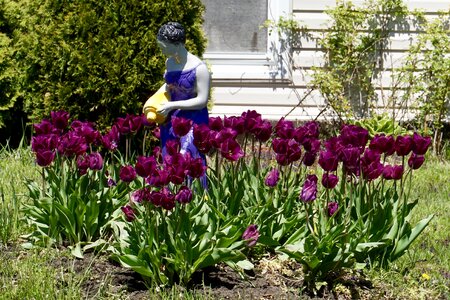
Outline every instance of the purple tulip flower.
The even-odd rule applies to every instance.
[[[322,168],[322,169],[327,172],[336,171],[338,166],[339,159],[335,152],[333,152],[329,150],[327,150],[320,152],[318,163]]]
[[[328,189],[333,189],[337,184],[339,180],[339,179],[336,175],[328,173],[324,173],[322,176],[322,180],[321,181],[323,186]]]
[[[413,139],[412,152],[417,155],[424,155],[427,151],[431,143],[431,137],[423,137],[420,135],[416,133],[413,134]]]
[[[36,152],[36,162],[39,166],[43,167],[47,167],[48,166],[54,161],[55,157],[55,152],[50,150],[41,150]]]
[[[92,170],[101,170],[103,167],[103,159],[100,153],[98,152],[94,152],[89,155],[89,168]]]
[[[408,164],[411,169],[416,169],[420,168],[423,164],[425,159],[423,155],[417,155],[413,153],[408,160]]]
[[[327,207],[328,211],[328,215],[329,217],[333,216],[336,212],[338,210],[339,206],[337,202],[330,202]]]
[[[245,230],[242,236],[242,239],[247,242],[247,246],[250,247],[251,247],[255,246],[260,236],[260,234],[257,228],[257,225],[251,224],[253,225],[249,225]]]
[[[231,138],[229,138],[222,142],[220,146],[220,151],[222,156],[227,159],[232,161],[236,161],[243,157],[245,155],[244,154],[238,142],[237,141]]]
[[[272,169],[267,175],[265,179],[265,185],[272,187],[276,186],[279,180],[279,173],[278,169]]]
[[[316,199],[317,191],[317,183],[318,179],[316,175],[308,175],[302,188],[301,194],[300,195],[300,199],[304,202],[311,202],[315,200]]]
[[[377,134],[371,141],[369,145],[370,149],[379,151],[381,153],[385,153],[386,155],[390,155],[394,153],[395,149],[394,145],[395,143],[395,139],[391,136],[387,136],[383,134]]]
[[[133,181],[136,177],[136,172],[134,168],[132,166],[128,165],[129,166],[122,166],[120,169],[119,174],[119,178],[123,181],[128,183]]]
[[[395,141],[394,148],[395,146],[395,150],[398,156],[404,156],[408,155],[411,151],[413,146],[413,139],[411,136],[407,135],[405,136],[398,136]]]
[[[179,117],[173,116],[171,120],[174,133],[177,137],[181,137],[186,135],[190,130],[192,126],[193,122],[192,120],[181,117]]]
[[[149,175],[153,173],[156,168],[157,164],[156,159],[152,156],[150,157],[140,156],[137,158],[137,162],[135,166],[135,170],[138,175],[144,178],[148,177]]]
[[[130,205],[125,205],[127,206],[122,206],[121,209],[125,215],[125,217],[128,222],[132,222],[136,217],[136,215],[133,209]]]
[[[402,165],[395,165],[393,166],[389,165],[385,165],[383,169],[382,175],[384,179],[389,180],[397,180],[401,179],[404,171],[404,169]]]
[[[64,130],[67,128],[69,119],[69,113],[65,111],[52,111],[51,113],[51,117],[52,123],[54,127],[60,130]]]
[[[182,186],[179,190],[177,194],[175,196],[175,201],[176,201],[183,204],[189,203],[192,199],[193,195],[192,191],[186,186]]]

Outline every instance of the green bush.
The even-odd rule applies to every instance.
[[[53,110],[66,110],[75,118],[93,121],[102,126],[127,113],[138,113],[147,97],[157,90],[163,81],[164,59],[156,44],[156,34],[159,27],[167,21],[178,21],[186,27],[188,40],[186,45],[190,51],[198,55],[203,54],[205,47],[205,39],[201,29],[202,15],[204,8],[200,0],[180,1],[117,1],[101,0],[63,1],[47,0],[29,1],[23,0],[17,1],[3,0],[5,15],[11,18],[11,24],[15,24],[11,45],[13,49],[11,58],[17,64],[14,76],[15,88],[15,97],[22,96],[24,109],[31,120],[38,120]]]

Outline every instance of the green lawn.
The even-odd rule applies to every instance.
[[[1,194],[0,215],[0,299],[83,299],[83,287],[90,278],[89,268],[82,272],[71,270],[63,270],[60,266],[49,263],[59,256],[67,256],[66,260],[70,262],[72,258],[64,251],[52,249],[39,249],[28,251],[19,248],[24,239],[20,237],[28,233],[27,225],[23,223],[18,207],[27,201],[27,192],[24,182],[25,178],[40,179],[39,169],[35,166],[31,153],[26,149],[13,150],[3,149],[0,153],[0,190]],[[419,199],[412,224],[430,214],[435,214],[434,218],[426,229],[413,244],[408,253],[385,270],[370,270],[364,272],[372,282],[380,298],[387,299],[450,299],[450,291],[450,162],[437,159],[428,159],[423,167],[416,171],[412,184],[411,199]],[[124,299],[120,291],[111,290],[108,284],[111,273],[105,273],[104,277],[96,279],[104,283],[103,288],[94,294],[96,299]],[[167,291],[162,298],[204,299],[209,297],[197,294]],[[159,296],[160,292],[154,291],[149,293],[150,300],[155,293]]]

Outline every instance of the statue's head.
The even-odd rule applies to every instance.
[[[163,43],[180,44],[185,44],[186,38],[184,27],[179,23],[177,22],[168,22],[160,27],[158,31],[157,37],[158,41],[165,42]]]

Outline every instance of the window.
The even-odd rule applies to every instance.
[[[213,81],[216,85],[225,80],[227,84],[234,83],[285,80],[287,72],[285,63],[280,59],[280,51],[279,38],[276,32],[272,32],[269,36],[267,29],[261,27],[267,19],[276,21],[282,16],[287,16],[291,11],[290,0],[210,0],[203,0],[206,11],[204,17],[204,29],[208,39],[207,49],[204,57],[211,65]]]
[[[204,29],[208,37],[208,53],[265,53],[267,46],[267,30],[259,27],[267,20],[268,13],[267,0],[230,0],[226,1],[212,0],[203,0],[206,8]]]

